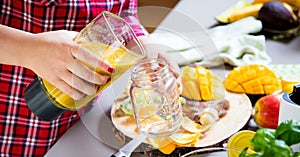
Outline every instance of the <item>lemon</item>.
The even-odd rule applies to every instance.
[[[210,130],[213,125],[214,124],[209,124],[205,125],[200,125],[200,132],[203,133],[209,130]]]
[[[175,133],[168,137],[170,137],[170,138],[176,145],[181,146],[186,146],[191,144],[198,140],[199,140],[199,139],[201,135],[201,133],[193,133],[185,132],[181,132],[179,133]]]
[[[157,149],[168,145],[168,144],[172,143],[171,139],[169,137],[165,137],[163,138],[147,138],[147,140],[149,143],[150,144],[155,148],[157,148]]]
[[[212,114],[206,113],[205,113],[201,115],[200,119],[200,123],[205,126],[208,125],[214,124],[213,123],[216,121],[216,117],[215,119]]]
[[[230,138],[227,145],[228,148],[232,148],[238,150],[242,150],[247,147],[249,148],[247,152],[248,153],[254,153],[253,148],[250,142],[250,140],[254,137],[255,133],[256,132],[248,130],[244,130],[236,133],[231,137]],[[241,152],[230,150],[227,151],[229,157],[238,157],[240,153]]]
[[[200,128],[201,127],[200,124],[197,123],[190,119],[189,117],[185,116],[184,116],[182,120],[182,125],[181,123],[182,128],[189,132],[194,133],[200,132],[201,131]]]
[[[219,117],[218,111],[215,109],[211,107],[206,108],[204,109],[202,114],[210,114],[214,119],[218,119]]]

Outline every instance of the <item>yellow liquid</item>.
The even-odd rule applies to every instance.
[[[95,94],[91,95],[89,95],[79,100],[75,100],[71,97],[66,94],[65,94],[60,90],[48,82],[44,80],[42,80],[42,82],[48,93],[48,96],[53,100],[52,103],[53,103],[57,106],[63,108],[71,109],[76,109],[80,108],[88,103],[102,91],[123,74],[136,63],[137,60],[142,58],[143,56],[142,55],[138,56],[134,56],[135,53],[130,53],[127,49],[117,48],[97,42],[89,42],[85,43],[80,43],[80,45],[86,48],[90,51],[97,55],[100,58],[109,62],[115,69],[114,73],[112,74],[106,72],[99,69],[92,68],[95,67],[86,63],[84,63],[85,65],[94,70],[98,73],[102,75],[106,75],[110,76],[111,74],[111,81],[105,84],[101,85],[99,85],[99,89]]]

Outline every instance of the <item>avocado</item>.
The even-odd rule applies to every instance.
[[[272,1],[264,4],[262,8],[260,10],[258,15],[258,19],[262,21],[263,26],[265,29],[282,31],[294,28],[298,26],[299,25],[299,21],[298,18],[291,9],[288,9],[287,4],[282,4],[284,3],[276,1]]]

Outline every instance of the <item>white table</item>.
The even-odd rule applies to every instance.
[[[112,86],[107,89],[103,92],[102,98],[98,105],[94,106],[91,111],[84,116],[82,116],[82,120],[78,122],[68,131],[65,134],[50,150],[46,155],[46,157],[84,157],[82,156],[90,157],[109,156],[117,150],[115,149],[122,145],[114,138],[111,128],[112,125],[109,119],[109,114],[110,106],[115,97],[125,88],[128,75],[123,77]],[[181,27],[188,24],[179,20],[174,21],[174,17],[179,16],[183,19],[186,17],[190,20],[197,22],[206,28],[208,28],[216,24],[214,17],[236,2],[236,0],[227,0],[223,1],[217,0],[210,0],[206,1],[200,0],[181,0],[160,26],[164,27],[172,25]],[[300,37],[298,37],[289,42],[283,42],[268,40],[266,44],[267,51],[272,59],[272,63],[281,64],[293,64],[300,63]],[[132,156],[142,156],[140,153],[136,153]]]

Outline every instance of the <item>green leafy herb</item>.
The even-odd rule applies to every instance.
[[[262,157],[262,155],[260,154],[251,154],[247,155],[247,157]]]
[[[274,139],[276,140],[271,140],[268,146],[266,146],[263,153],[263,157],[293,157],[293,152],[289,146],[283,141],[282,140],[278,140]]]
[[[262,151],[268,146],[270,142],[275,140],[275,130],[271,129],[263,128],[259,129],[258,129],[256,133],[252,139],[251,140],[251,145],[253,146],[254,150],[254,151],[258,152]]]
[[[246,147],[246,149],[245,147],[239,155],[239,157],[245,157],[247,153],[248,147]]]
[[[285,121],[281,123],[278,127],[276,131],[276,138],[279,139],[280,139],[286,142],[286,144],[290,146],[294,144],[300,143],[300,123],[299,121],[289,120],[290,121]]]
[[[256,153],[252,154],[247,154],[247,149],[249,148],[246,148],[241,152],[239,157],[300,157],[300,152],[293,152],[293,151],[290,146],[294,144],[296,144],[300,143],[300,122],[295,120],[288,120],[283,122],[278,126],[276,130],[273,129],[261,128],[257,130],[255,135],[254,136],[250,141]]]
[[[294,155],[294,157],[300,157],[300,152],[295,152]]]

